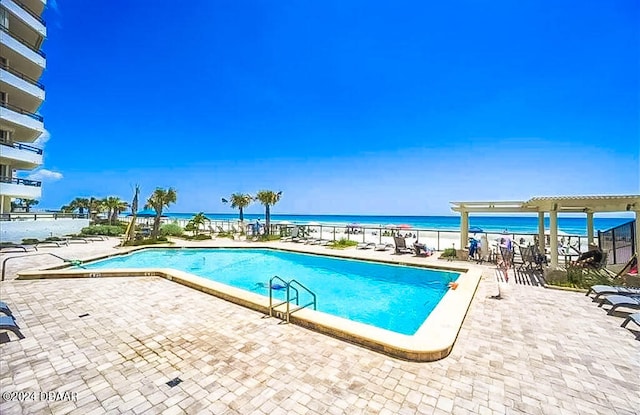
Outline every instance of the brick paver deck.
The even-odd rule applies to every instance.
[[[451,355],[440,361],[428,363],[403,362],[293,325],[285,325],[245,308],[156,277],[4,281],[0,288],[1,298],[10,304],[26,338],[19,341],[10,333],[11,341],[0,345],[0,386],[3,392],[71,392],[74,400],[46,401],[42,395],[23,401],[0,399],[1,414],[51,413],[56,414],[148,413],[153,414],[415,414],[637,414],[640,410],[640,344],[628,330],[619,327],[622,317],[608,315],[582,294],[509,283],[502,300],[490,299],[497,289],[492,269],[487,267]],[[178,376],[183,382],[172,388],[164,383]],[[105,243],[102,252],[114,250]],[[86,255],[77,248],[74,257]]]

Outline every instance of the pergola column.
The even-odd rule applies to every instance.
[[[640,210],[636,210],[635,213],[635,240],[634,238],[635,244],[635,254],[637,259],[640,259],[640,239],[639,241],[640,235]]]
[[[545,237],[544,230],[545,232],[544,219],[545,212],[543,210],[542,212],[538,212],[538,246],[540,253],[545,253],[546,242],[545,241]]]
[[[589,243],[593,243],[594,241],[594,230],[593,217],[594,213],[591,209],[586,211],[587,217],[587,242]]]
[[[551,269],[558,269],[558,242],[557,237],[558,233],[557,222],[557,210],[550,210],[550,239]]]
[[[469,220],[469,212],[465,210],[461,211],[461,219],[460,242],[460,248],[458,249],[462,249],[465,247],[468,240]]]

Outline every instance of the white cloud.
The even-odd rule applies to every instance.
[[[33,142],[34,145],[38,147],[43,148],[50,138],[51,137],[49,131],[45,129],[43,133]]]
[[[63,177],[62,173],[56,172],[46,169],[40,169],[35,171],[27,176],[26,178],[30,180],[51,181],[56,181],[62,179]]]

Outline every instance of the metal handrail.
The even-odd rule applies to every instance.
[[[295,279],[291,279],[288,283],[278,276],[273,276],[269,282],[269,316],[273,317],[273,310],[281,305],[286,304],[285,319],[286,323],[290,323],[290,315],[299,310],[313,305],[313,309],[317,310],[317,296],[308,288]],[[286,300],[274,305],[273,302],[273,296],[272,289],[274,280],[282,282],[287,289],[286,296]],[[300,295],[300,291],[294,286],[294,284],[309,293],[313,297],[313,301],[301,306],[299,305]],[[295,301],[296,308],[291,309],[291,302]],[[291,291],[295,291],[295,296],[291,297]]]
[[[43,122],[43,117],[40,115],[33,113],[30,112],[21,108],[8,103],[0,101],[0,106],[10,109],[19,113],[23,115],[29,116],[29,117],[41,122]]]
[[[0,68],[36,86],[37,86],[43,90],[45,90],[45,89],[44,85],[37,81],[18,71],[4,63],[0,63]]]
[[[20,184],[28,186],[41,187],[42,182],[33,180],[19,178],[15,178],[3,176],[0,177],[0,182],[5,183],[11,183]]]
[[[39,55],[44,58],[46,58],[46,54],[41,50],[31,45],[24,39],[15,34],[8,29],[4,26],[0,24],[0,30],[8,34],[12,37],[17,40],[22,44]]]
[[[27,6],[23,3],[17,0],[12,0],[34,18],[39,21],[42,25],[46,27],[46,23],[43,18],[34,11],[32,10]]]
[[[7,261],[14,259],[43,255],[50,255],[69,263],[73,262],[72,260],[66,259],[57,255],[52,253],[47,252],[45,253],[40,253],[10,257],[6,258],[2,263],[2,273],[0,279],[0,281],[4,281],[5,278],[6,266]]]
[[[43,154],[43,150],[39,148],[32,146],[20,143],[11,143],[1,140],[0,141],[0,145],[16,148],[20,150],[25,150],[29,151],[34,152],[37,154],[41,155]]]
[[[288,303],[288,283],[281,278],[277,276],[273,276],[269,281],[269,316],[272,317],[273,315],[273,309],[283,304]],[[275,280],[279,281],[283,283],[283,285],[287,287],[287,300],[279,303],[275,305],[273,305],[273,293],[272,288],[274,280]]]
[[[289,283],[288,287],[296,290],[296,303],[299,307],[290,311],[288,308],[287,317],[287,322],[289,322],[289,316],[293,313],[299,310],[307,307],[313,304],[313,309],[316,310],[317,308],[317,298],[315,293],[310,290],[310,289],[293,278]],[[300,306],[298,302],[299,294],[298,290],[293,287],[292,284],[295,284],[309,293],[313,297],[313,301],[304,305]]]

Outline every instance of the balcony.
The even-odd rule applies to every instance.
[[[0,141],[0,163],[9,165],[18,170],[31,170],[41,165],[43,161],[43,150],[32,146],[20,143],[11,143]]]
[[[14,130],[13,137],[14,141],[23,142],[32,142],[40,136],[44,131],[43,117],[37,114],[32,113],[20,108],[4,102],[0,102],[0,121],[7,124]]]
[[[17,198],[39,199],[41,196],[41,182],[26,179],[6,177],[0,177],[0,195]]]
[[[32,10],[26,5],[17,0],[2,0],[2,6],[18,19],[32,30],[38,33],[42,37],[46,37],[46,26],[44,21],[39,14]],[[9,17],[11,25],[13,19]]]
[[[10,97],[18,97],[23,96],[25,101],[22,106],[20,102],[12,102],[18,106],[28,109],[30,108],[37,109],[45,98],[44,86],[39,82],[12,68],[0,63],[0,83],[5,85],[1,88],[4,92],[8,93]]]
[[[0,25],[0,44],[11,50],[17,54],[23,57],[42,68],[45,68],[46,58],[45,53],[5,27]],[[8,54],[7,58],[14,62],[17,60]],[[16,67],[15,63],[13,66]],[[30,74],[29,76],[33,78]]]

